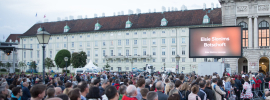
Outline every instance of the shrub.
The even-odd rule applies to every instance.
[[[0,69],[1,72],[7,72],[7,70],[5,69]]]
[[[20,69],[15,69],[15,72],[20,72]]]
[[[70,73],[70,70],[67,70],[67,74],[68,73]],[[63,73],[66,72],[66,70],[62,70]]]

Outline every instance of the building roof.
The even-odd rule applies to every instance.
[[[23,34],[10,34],[6,40],[5,42],[10,42],[10,40],[11,38],[12,42],[15,42],[17,39],[19,43],[20,41],[20,40],[19,36]]]
[[[138,14],[126,15],[114,16],[106,17],[90,18],[84,19],[70,20],[53,22],[39,23],[38,23],[34,25],[22,35],[20,36],[29,36],[34,35],[38,32],[37,31],[40,26],[45,28],[45,30],[51,34],[60,34],[64,33],[63,30],[66,24],[67,25],[71,28],[70,29],[67,33],[88,32],[98,31],[119,30],[123,30],[121,29],[127,30],[129,30],[125,28],[126,21],[129,19],[133,24],[131,28],[128,29],[132,29],[145,28],[161,27],[163,26],[160,26],[161,19],[165,16],[168,23],[165,27],[180,26],[202,25],[204,15],[205,15],[207,11],[212,9],[208,9],[204,10],[200,9],[195,10],[175,11],[167,12],[163,12],[163,14],[159,12],[153,13]],[[211,24],[222,24],[222,16],[221,8],[216,8],[209,13],[208,14],[209,18],[211,18]],[[98,30],[94,30],[95,28],[95,24],[98,22],[102,27]]]

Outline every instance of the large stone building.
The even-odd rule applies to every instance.
[[[213,58],[189,58],[189,27],[205,27],[222,26],[222,15],[221,8],[212,8],[210,9],[187,10],[183,9],[180,11],[166,11],[162,12],[142,13],[139,12],[135,14],[101,17],[89,18],[81,19],[83,18],[52,22],[37,23],[28,29],[24,34],[20,36],[21,41],[19,47],[26,48],[32,48],[32,51],[19,51],[20,61],[26,62],[35,61],[38,63],[38,71],[42,71],[42,49],[35,36],[36,33],[41,30],[41,27],[44,27],[46,31],[50,33],[51,37],[45,51],[46,52],[46,56],[54,60],[55,56],[60,49],[67,49],[72,53],[82,51],[86,52],[87,56],[87,62],[91,60],[99,65],[97,66],[103,68],[107,60],[111,66],[111,71],[130,71],[132,67],[142,69],[147,64],[153,65],[157,70],[161,71],[163,66],[170,68],[176,68],[176,60],[175,58],[177,54],[181,56],[179,69],[185,73],[196,71],[198,63],[206,61],[213,61]],[[70,67],[68,69],[72,70],[74,68]],[[56,71],[56,67],[52,69]]]
[[[243,33],[242,37],[243,45],[243,58],[234,58],[226,59],[225,62],[230,64],[231,67],[233,72],[239,72],[243,71],[247,72],[250,71],[255,72],[259,71],[265,73],[270,71],[269,68],[269,61],[270,55],[269,44],[270,40],[269,39],[269,35],[270,9],[270,0],[219,0],[222,7],[221,6],[222,12],[222,25],[225,26],[229,26],[242,25],[243,29],[242,33]]]

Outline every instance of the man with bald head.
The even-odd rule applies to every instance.
[[[28,88],[29,84],[28,82],[23,82],[23,87],[22,88],[23,94],[21,98],[23,100],[29,100],[27,99],[31,98],[31,96],[30,92]]]
[[[122,100],[139,100],[136,98],[137,94],[137,90],[135,86],[133,85],[129,85],[127,88],[126,93],[127,94],[123,96]]]
[[[158,81],[156,84],[156,87],[158,96],[158,100],[167,100],[168,96],[163,93],[162,93],[164,89],[164,85],[162,81]]]
[[[55,87],[55,94],[56,96],[62,94],[62,89],[59,87]]]

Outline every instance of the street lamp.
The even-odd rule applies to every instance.
[[[67,73],[67,65],[68,57],[64,57],[64,61],[66,62],[66,75]]]
[[[45,45],[44,44],[48,44],[50,37],[50,35],[47,31],[46,33],[44,26],[41,31],[40,31],[36,34],[39,44],[43,44],[42,48],[43,48],[43,82],[45,85],[45,60],[44,62],[45,58]]]
[[[176,55],[175,59],[176,57],[176,69],[178,75],[179,73],[179,64],[180,56],[178,55]]]

